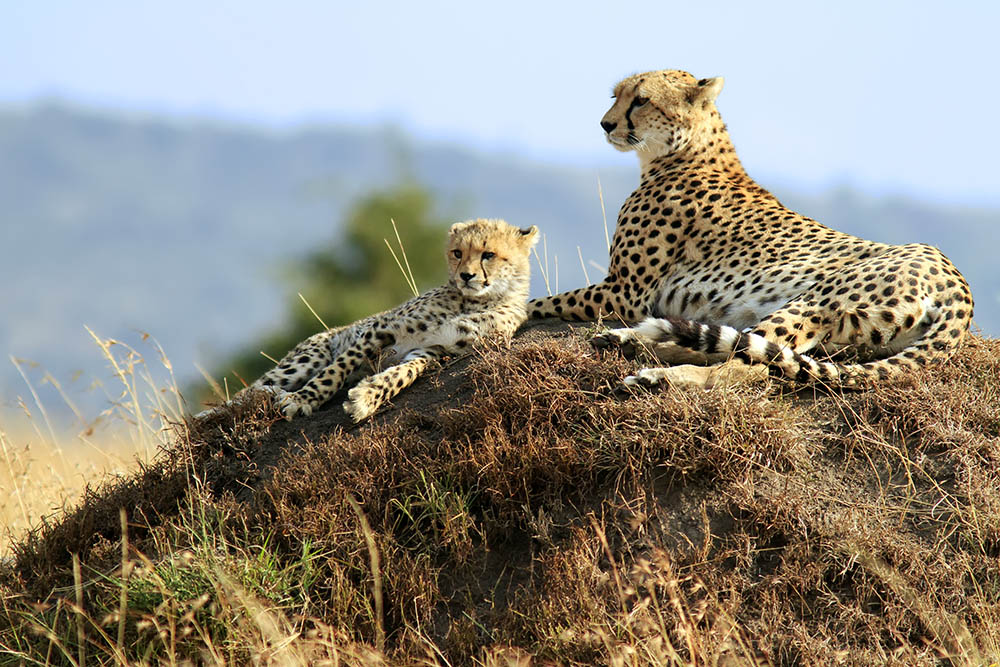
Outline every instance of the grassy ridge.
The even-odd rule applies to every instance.
[[[583,332],[552,324],[527,331],[509,349],[487,348],[422,380],[367,426],[351,427],[334,404],[308,421],[281,422],[266,402],[247,404],[210,422],[180,424],[178,443],[138,475],[90,493],[79,507],[20,543],[13,563],[1,572],[0,650],[17,660],[89,661],[334,662],[384,664],[800,664],[981,664],[1000,656],[1000,341],[973,337],[951,362],[890,385],[844,394],[770,384],[707,392],[617,395],[618,380],[636,364],[591,350]],[[122,507],[127,517],[127,539],[122,540]]]

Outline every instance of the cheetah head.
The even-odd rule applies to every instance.
[[[525,299],[530,277],[530,251],[538,239],[538,230],[536,226],[520,229],[501,220],[479,219],[456,223],[451,227],[447,249],[449,268],[449,282],[467,297],[504,296],[512,290],[525,293]]]
[[[649,158],[673,154],[683,149],[689,142],[695,131],[717,113],[714,102],[722,88],[723,79],[719,77],[698,80],[687,72],[676,70],[664,70],[630,76],[616,85],[613,92],[614,103],[601,120],[608,141],[619,151],[635,150]]]

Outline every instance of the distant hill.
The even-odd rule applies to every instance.
[[[404,179],[417,179],[437,193],[443,214],[456,219],[477,216],[503,217],[516,224],[538,224],[545,233],[550,279],[564,289],[584,283],[581,255],[593,280],[607,259],[597,182],[601,180],[609,227],[613,228],[617,208],[637,181],[635,168],[564,167],[529,162],[510,155],[487,155],[452,146],[416,141],[390,128],[303,127],[283,132],[217,123],[99,113],[51,105],[0,112],[0,275],[0,352],[37,361],[64,383],[78,370],[80,389],[106,374],[101,356],[82,327],[86,324],[101,335],[138,343],[137,331],[147,331],[159,339],[182,381],[196,377],[195,361],[208,365],[281,318],[286,286],[281,279],[281,266],[315,243],[333,237],[344,206],[359,194]],[[1000,334],[1000,276],[992,256],[1000,222],[1000,211],[940,206],[896,198],[878,198],[843,188],[815,196],[774,189],[787,205],[837,228],[872,239],[889,242],[923,241],[940,246],[970,279],[977,300],[976,322],[987,334]],[[7,405],[26,389],[14,367],[0,371],[0,394]],[[535,271],[534,294],[546,291],[540,272]],[[399,221],[405,242],[405,221]]]

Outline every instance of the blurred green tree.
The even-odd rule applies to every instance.
[[[399,304],[414,295],[386,243],[390,242],[399,261],[404,262],[390,220],[395,221],[416,286],[421,291],[441,283],[447,274],[444,252],[448,223],[435,217],[433,198],[428,189],[409,183],[369,194],[352,204],[337,237],[292,264],[287,272],[289,291],[286,321],[277,329],[252,342],[220,365],[213,375],[226,378],[231,392],[256,379],[274,365],[261,352],[278,360],[299,342],[324,329],[316,315],[329,327],[346,324]],[[317,314],[312,313],[299,297],[300,293]]]

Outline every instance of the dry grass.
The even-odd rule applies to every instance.
[[[332,408],[305,422],[280,422],[265,400],[181,431],[180,440],[140,474],[88,493],[82,505],[18,543],[15,563],[1,573],[0,650],[22,659],[72,663],[83,645],[90,660],[383,664],[941,664],[979,665],[1000,658],[1000,341],[973,338],[951,363],[866,392],[823,393],[771,384],[709,392],[615,395],[618,379],[635,366],[615,356],[595,356],[581,336],[532,331],[507,350],[492,348],[421,381],[370,424],[354,429]],[[74,583],[71,553],[78,554],[82,576]],[[123,540],[119,513],[127,508],[128,538]]]
[[[0,558],[8,556],[12,543],[29,530],[83,499],[89,486],[134,472],[144,462],[150,461],[159,449],[170,445],[174,439],[167,423],[181,421],[183,403],[173,379],[171,364],[155,339],[143,333],[142,341],[157,359],[155,372],[140,352],[126,343],[102,337],[87,329],[113,374],[110,383],[94,382],[94,388],[105,391],[110,406],[94,419],[87,419],[55,378],[34,363],[11,358],[25,380],[26,398],[20,400],[20,411],[0,413],[0,488],[10,491],[0,497]],[[41,384],[51,385],[75,419],[69,425],[52,419],[37,390]]]
[[[147,454],[128,437],[120,434],[103,434],[99,437],[79,438],[77,434],[57,435],[56,445],[49,438],[36,432],[19,429],[10,433],[0,429],[0,488],[8,491],[0,496],[0,558],[9,556],[11,544],[44,519],[52,518],[68,507],[78,504],[88,485],[98,484],[110,476],[122,476],[135,471],[138,460],[145,460]]]

